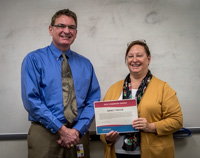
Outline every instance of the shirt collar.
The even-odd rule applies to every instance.
[[[56,58],[60,58],[62,55],[62,51],[59,50],[53,43],[52,41],[50,47],[50,48],[53,54]],[[67,57],[70,58],[72,56],[72,52],[70,48],[68,50],[64,52]]]

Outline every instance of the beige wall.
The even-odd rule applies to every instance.
[[[184,117],[184,127],[200,127],[199,115],[200,107],[198,102],[200,85],[200,61],[199,45],[200,41],[200,17],[200,0],[83,0],[0,0],[0,71],[1,75],[0,80],[0,133],[27,133],[29,127],[29,123],[27,117],[27,113],[24,108],[21,99],[20,72],[22,60],[30,51],[47,46],[51,43],[51,37],[48,32],[48,27],[52,16],[58,9],[69,8],[77,13],[78,19],[78,32],[77,37],[71,48],[73,50],[89,58],[93,65],[101,87],[102,99],[110,86],[117,81],[124,78],[128,73],[128,69],[124,61],[124,56],[128,41],[139,39],[145,39],[150,47],[152,57],[150,67],[153,75],[169,83],[172,88],[176,90],[182,109]]]
[[[199,158],[200,156],[200,134],[194,134],[190,137],[186,138],[175,139],[175,157],[178,158]],[[0,141],[0,158],[27,158],[27,151],[26,140],[18,140],[14,141]],[[103,148],[104,150],[103,143],[100,141],[91,141],[90,144],[91,158],[103,158]]]
[[[193,135],[187,138],[185,138],[175,139],[175,157],[178,158],[200,158],[200,134],[191,134]]]
[[[20,73],[21,63],[25,55],[31,51],[49,45],[51,41],[51,37],[48,33],[48,27],[51,17],[58,9],[69,8],[77,13],[79,24],[77,38],[71,49],[76,51],[90,59],[93,64],[100,83],[103,98],[108,88],[112,84],[118,80],[123,78],[127,75],[128,70],[124,62],[124,52],[126,48],[126,43],[132,40],[141,39],[145,39],[149,45],[152,53],[152,58],[150,68],[154,75],[167,82],[176,90],[183,110],[185,127],[199,127],[199,101],[198,103],[200,84],[199,80],[200,72],[200,55],[199,51],[200,35],[200,17],[200,0],[83,0],[1,0],[0,5],[0,71],[1,75],[0,80],[0,133],[26,133],[29,127],[29,123],[27,117],[27,113],[22,106],[20,87]],[[188,138],[175,140],[176,152],[176,158],[200,158],[200,134],[195,134]],[[25,140],[0,140],[0,158],[27,158],[27,148]],[[90,143],[91,153],[91,158],[103,158],[103,145],[100,141],[96,142],[94,141]],[[192,92],[191,96],[187,95]]]

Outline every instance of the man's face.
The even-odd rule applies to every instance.
[[[52,37],[53,42],[55,46],[59,49],[64,52],[65,51],[69,49],[71,44],[73,43],[76,37],[77,33],[76,25],[74,19],[65,15],[61,15],[61,16],[57,18],[54,25],[53,26],[49,26],[49,32]]]

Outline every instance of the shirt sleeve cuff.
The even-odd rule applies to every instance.
[[[50,132],[55,133],[63,126],[63,122],[62,124],[59,120],[55,120],[55,121],[45,127],[50,131]]]

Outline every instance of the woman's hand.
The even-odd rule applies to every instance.
[[[154,123],[148,123],[146,119],[147,118],[139,118],[135,120],[134,119],[132,126],[134,128],[138,130],[143,130],[145,132],[151,132],[156,133],[156,127]]]
[[[119,133],[116,131],[112,131],[110,132],[105,135],[105,139],[109,142],[113,142],[117,140],[116,139],[119,137]]]

